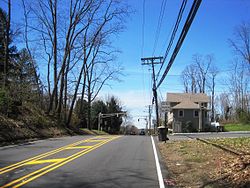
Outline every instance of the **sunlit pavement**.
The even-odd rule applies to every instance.
[[[133,136],[87,137],[68,137],[52,140],[48,139],[43,141],[33,142],[29,144],[12,146],[13,147],[4,147],[0,148],[0,171],[2,172],[0,178],[0,186],[5,187],[54,187],[52,188],[77,187],[97,188],[110,187],[139,187],[152,188],[159,187],[154,155],[151,140],[149,136],[138,136]]]

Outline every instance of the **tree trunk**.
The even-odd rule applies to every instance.
[[[88,86],[88,116],[87,121],[88,119],[87,124],[87,126],[90,131],[92,129],[91,120],[91,91],[90,93],[91,88],[89,84]]]
[[[215,115],[214,102],[215,87],[215,77],[213,77],[212,80],[212,99],[211,104],[212,102],[211,106],[212,104],[212,123],[215,119]]]
[[[64,122],[66,125],[67,121],[67,99],[68,95],[67,97],[68,82],[68,74],[69,70],[70,58],[70,54],[68,60],[68,61],[65,74],[64,87],[64,101],[63,105],[64,104],[63,108],[64,118]]]
[[[51,11],[53,19],[53,54],[54,62],[53,66],[54,70],[54,96],[55,104],[55,108],[57,108],[58,102],[58,87],[57,76],[58,78],[57,71],[57,0],[54,0],[54,6],[53,8],[53,4],[52,0],[50,0]]]
[[[80,74],[78,78],[77,83],[75,89],[75,90],[72,101],[70,108],[68,117],[67,121],[66,126],[69,126],[70,124],[73,111],[75,102],[76,100],[78,89],[82,78],[83,70],[84,72],[84,67],[86,63],[86,59],[85,58],[81,69]]]
[[[6,35],[5,46],[5,50],[4,67],[4,74],[3,87],[5,88],[7,84],[8,76],[8,72],[9,56],[9,43],[10,31],[10,27],[11,11],[11,4],[10,0],[8,0],[8,14],[6,26]]]
[[[86,71],[84,68],[84,77],[82,91],[80,103],[80,113],[84,112],[83,111],[83,104],[85,91],[86,81]]]

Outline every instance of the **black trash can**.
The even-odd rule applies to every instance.
[[[169,140],[167,137],[168,128],[164,126],[159,126],[161,127],[158,127],[159,134],[158,135],[159,141],[165,141],[166,143],[166,140]]]

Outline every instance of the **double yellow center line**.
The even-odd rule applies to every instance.
[[[31,165],[36,165],[41,164],[48,163],[50,164],[46,166],[28,174],[10,182],[2,186],[1,187],[1,188],[12,187],[16,188],[28,183],[29,182],[41,176],[62,166],[73,160],[78,158],[90,152],[111,141],[119,137],[120,136],[96,136],[98,137],[93,137],[89,139],[79,141],[59,148],[42,154],[36,156],[19,162],[5,167],[0,169],[0,175],[17,169],[24,166]],[[69,156],[64,158],[50,159],[43,159],[45,158],[64,151],[69,150],[74,150],[81,150]],[[89,145],[79,145],[84,143]],[[95,143],[94,145],[90,145],[90,143]]]

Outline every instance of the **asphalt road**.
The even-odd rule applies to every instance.
[[[99,188],[112,187],[136,188],[140,187],[147,188],[154,188],[159,187],[159,182],[153,149],[150,136],[101,136],[97,137],[89,136],[75,136],[73,137],[66,137],[43,140],[17,145],[0,147],[0,187],[34,187],[39,188],[46,187],[57,188],[76,187]],[[169,136],[170,141],[200,138],[214,138],[237,137],[250,137],[250,132],[236,132],[232,133],[209,133],[175,134]],[[168,177],[166,169],[161,165],[164,179]],[[160,158],[160,164],[163,164],[161,160]]]
[[[143,136],[99,137],[99,138],[75,136],[76,137],[68,137],[44,140],[16,146],[4,147],[0,148],[0,186],[7,187],[49,187],[53,188],[76,187],[98,188],[113,187],[122,187],[126,188],[133,187],[154,188],[159,186],[156,167],[150,136]],[[78,141],[78,143],[59,149],[61,147]],[[53,153],[43,154],[50,151]]]

